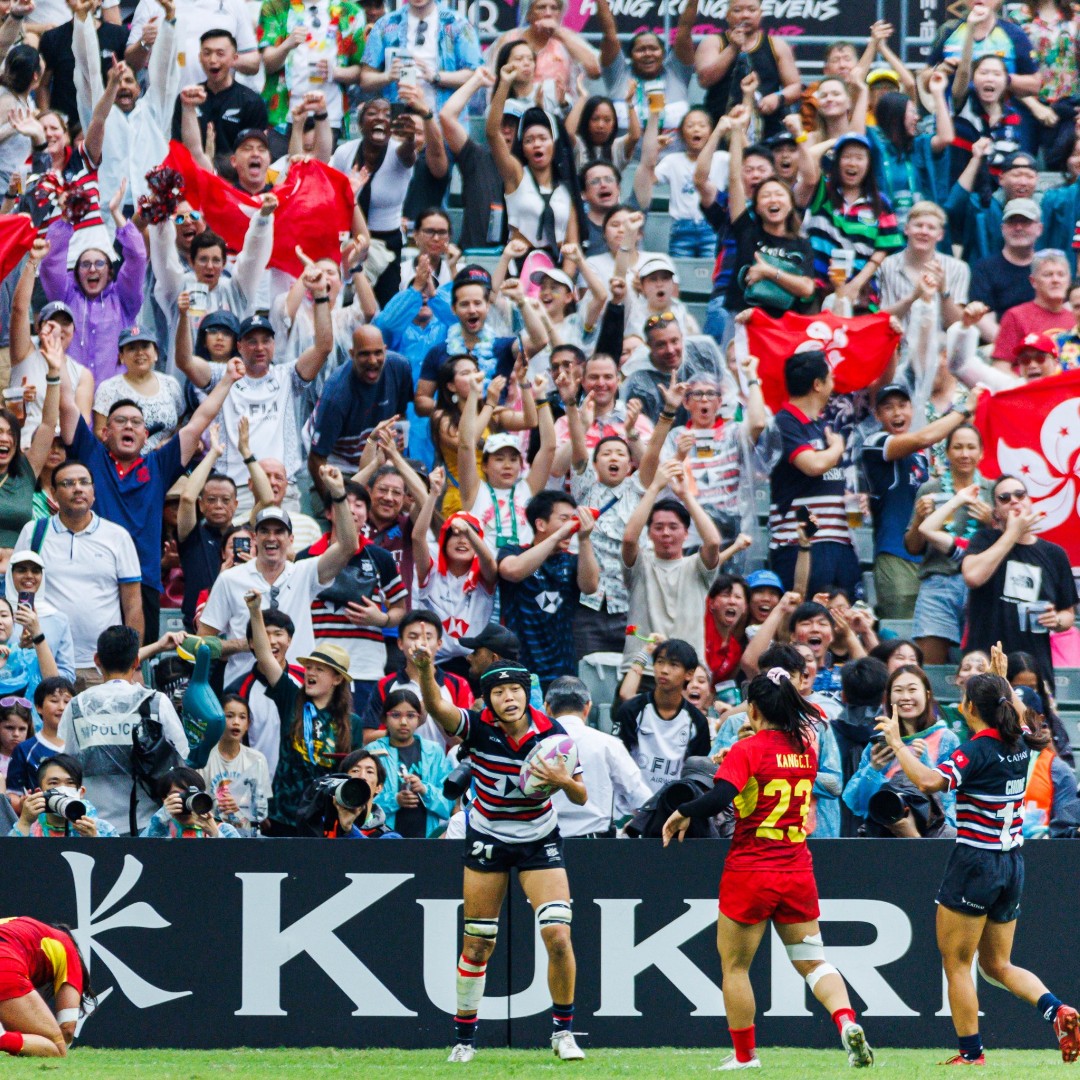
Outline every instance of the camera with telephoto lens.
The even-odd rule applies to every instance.
[[[74,796],[67,794],[60,790],[54,789],[45,793],[45,807],[47,813],[74,822],[85,816],[87,811],[86,803]]]
[[[868,816],[879,825],[887,828],[894,825],[906,816],[909,805],[904,793],[890,786],[885,786],[871,796],[868,806]]]
[[[371,798],[371,788],[363,779],[345,776],[326,776],[317,781],[321,792],[330,796],[337,805],[346,810],[360,810],[368,804]]]
[[[208,793],[192,785],[182,797],[183,813],[187,815],[204,816],[211,813],[214,805],[212,796]]]
[[[455,801],[463,797],[469,790],[472,784],[472,770],[470,760],[465,756],[444,780],[442,789],[443,797],[451,801]]]

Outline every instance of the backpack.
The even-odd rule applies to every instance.
[[[157,716],[157,692],[152,691],[139,703],[138,710],[140,721],[132,728],[132,752],[131,756],[132,782],[129,809],[129,821],[131,836],[138,836],[136,812],[138,790],[140,786],[159,807],[163,804],[157,793],[158,782],[172,769],[184,765],[184,760],[164,735],[163,727]]]

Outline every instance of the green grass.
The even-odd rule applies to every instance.
[[[42,1078],[65,1073],[74,1080],[226,1080],[230,1077],[283,1078],[339,1077],[357,1080],[370,1076],[431,1080],[446,1077],[491,1078],[553,1076],[564,1071],[575,1077],[623,1077],[632,1080],[675,1080],[716,1075],[711,1071],[728,1052],[726,1045],[714,1051],[695,1049],[587,1049],[588,1059],[582,1063],[557,1063],[547,1051],[482,1050],[469,1066],[447,1065],[445,1049],[420,1051],[319,1049],[196,1051],[144,1050],[120,1051],[78,1049],[67,1060],[9,1059],[0,1060],[0,1075],[4,1078]],[[760,1074],[784,1080],[805,1080],[809,1077],[851,1076],[841,1051],[767,1048],[760,1049],[764,1069]],[[1049,1074],[1064,1067],[1059,1055],[1051,1048],[1035,1051],[993,1050],[978,1077],[1022,1078]],[[948,1077],[937,1065],[953,1050],[893,1050],[879,1049],[874,1071],[904,1080]]]

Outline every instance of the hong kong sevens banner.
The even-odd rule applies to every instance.
[[[1080,519],[1077,512],[1080,488],[1080,371],[1073,371],[1041,379],[993,395],[983,394],[977,407],[976,422],[986,445],[981,469],[988,478],[1010,473],[1022,479],[1033,501],[1034,508],[1044,515],[1038,527],[1039,536],[1065,547],[1073,567],[1080,567]]]

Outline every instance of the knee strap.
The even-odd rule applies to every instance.
[[[555,900],[542,904],[536,911],[537,920],[541,928],[558,925],[570,925],[572,921],[572,911],[570,902],[565,900]]]
[[[814,935],[808,935],[800,942],[784,946],[790,961],[824,961],[825,955],[822,936],[818,933]]]
[[[818,982],[823,978],[829,975],[840,975],[839,971],[833,966],[827,963],[820,963],[805,976],[805,980],[812,993]]]
[[[464,933],[469,936],[480,938],[494,942],[498,933],[498,919],[465,917]]]

